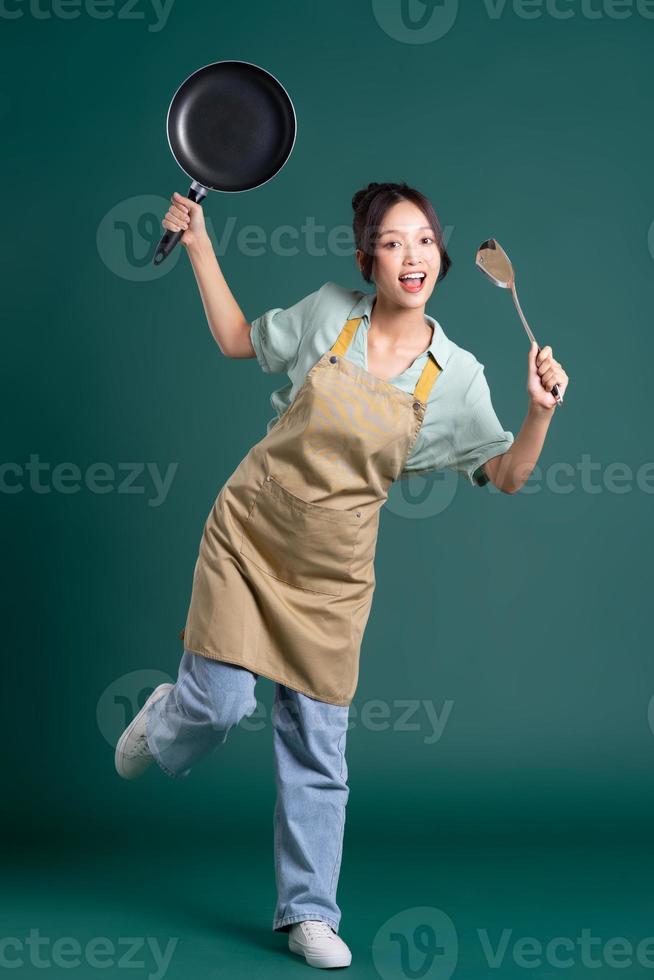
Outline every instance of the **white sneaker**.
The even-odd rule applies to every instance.
[[[115,767],[119,775],[126,779],[134,779],[141,775],[153,760],[148,745],[146,735],[146,712],[150,705],[164,696],[175,686],[170,683],[164,683],[157,687],[120,737],[117,743],[115,753]]]
[[[352,957],[350,949],[326,921],[318,920],[304,920],[297,923],[292,924],[289,931],[289,949],[293,952],[304,956],[309,965],[322,968],[350,966]]]

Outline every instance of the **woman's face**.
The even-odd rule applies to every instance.
[[[428,224],[427,218],[418,206],[404,199],[391,206],[386,212],[382,220],[374,250],[372,274],[378,293],[395,304],[408,308],[424,307],[434,288],[441,268],[441,259],[434,230]],[[403,278],[412,273],[422,273],[424,278]],[[364,254],[357,249],[357,258],[360,264]]]

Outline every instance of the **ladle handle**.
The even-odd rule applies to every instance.
[[[158,245],[153,258],[153,264],[158,265],[164,261],[183,236],[184,230],[175,232],[166,229]],[[192,184],[187,196],[196,203],[200,203],[207,195],[208,191],[204,186],[194,181]]]
[[[524,316],[518,299],[514,280],[511,283],[511,290],[515,305],[526,331],[531,342],[536,342],[535,338]],[[558,404],[563,404],[563,398],[560,392],[558,384],[555,384],[551,390],[552,395],[554,396]],[[538,346],[538,351],[539,353],[542,349],[539,344]]]
[[[559,405],[563,403],[563,398],[560,393],[558,384],[554,384],[551,390],[551,393],[556,399]],[[538,345],[538,353],[543,349]]]

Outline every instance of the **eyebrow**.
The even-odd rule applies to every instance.
[[[387,229],[379,233],[380,237],[386,234],[390,233],[403,234],[399,229]],[[419,230],[428,230],[433,232],[433,228],[430,226],[420,226]]]

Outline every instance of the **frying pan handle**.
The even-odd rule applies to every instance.
[[[166,230],[161,239],[158,245],[153,258],[153,264],[157,265],[161,264],[170,253],[180,240],[184,233],[183,231],[174,232],[170,230]],[[196,203],[200,203],[207,195],[208,191],[204,186],[194,181],[188,193],[187,197]]]

